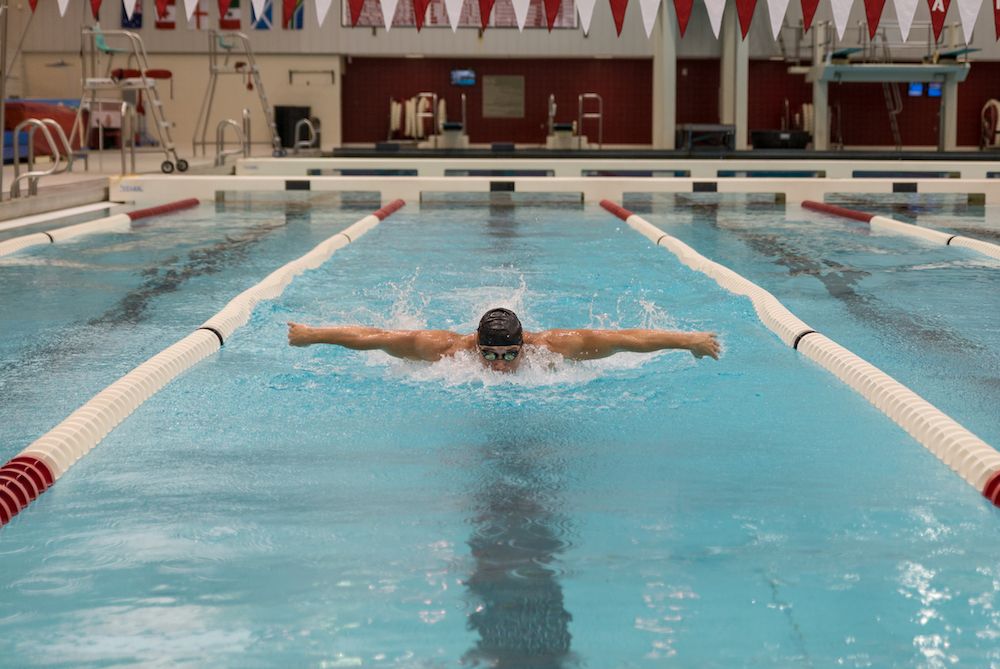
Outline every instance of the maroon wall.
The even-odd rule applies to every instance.
[[[689,123],[719,123],[720,60],[716,59],[678,59],[676,68],[677,82],[676,122],[680,124]]]
[[[353,57],[345,72],[342,108],[343,143],[360,143],[385,141],[388,130],[388,102],[390,98],[405,99],[423,91],[435,92],[446,99],[449,120],[460,119],[460,94],[466,93],[469,142],[478,143],[507,142],[544,144],[546,138],[547,100],[550,93],[555,95],[558,108],[556,122],[571,122],[577,119],[577,95],[584,92],[596,92],[602,96],[604,105],[603,142],[613,144],[650,144],[652,140],[652,61],[637,59],[439,59],[363,58]],[[521,75],[525,77],[525,117],[521,119],[483,119],[482,114],[482,78],[486,75]],[[477,83],[471,87],[457,87],[450,84],[450,70],[467,68],[476,71]],[[584,132],[595,142],[597,133],[588,126]]]

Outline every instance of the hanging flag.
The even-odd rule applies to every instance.
[[[251,24],[255,30],[270,30],[272,27],[272,12],[273,6],[271,0],[265,0],[263,4],[263,8],[260,14],[255,11],[255,7],[251,6]],[[256,1],[252,4],[257,5]]]
[[[241,30],[241,22],[242,14],[240,0],[229,0],[227,10],[224,14],[220,14],[219,26],[220,30]],[[224,0],[220,0],[220,9]]]
[[[282,25],[285,30],[301,30],[303,26],[304,14],[304,0],[283,0],[282,5]]]
[[[60,17],[64,17],[68,4],[69,0],[57,0],[57,3],[59,11]]]
[[[716,39],[720,37],[721,22],[725,7],[726,0],[705,0],[705,4],[708,11],[711,26]]]
[[[801,4],[803,15],[803,32],[807,32],[809,30],[819,3],[819,0],[801,0]]]
[[[961,22],[965,41],[967,45],[972,43],[972,35],[980,8],[981,0],[958,0],[958,4]],[[995,8],[999,0],[992,0]]]
[[[390,30],[395,14],[398,3],[398,0],[381,0],[381,7],[386,31]]]
[[[690,18],[693,7],[693,0],[673,0],[674,7],[678,22],[680,36],[683,38]]]
[[[873,40],[885,5],[885,0],[864,0],[869,36]],[[977,2],[980,0],[974,0]]]
[[[752,20],[757,0],[735,0],[742,37],[745,40],[747,34]]]
[[[207,0],[194,0],[193,4],[194,8],[190,13],[188,17],[188,29],[199,31],[210,29],[209,20],[209,14],[207,10]]]
[[[788,5],[789,0],[768,0],[768,8],[772,31],[773,38],[777,41]]]
[[[230,6],[231,0],[218,0],[219,18],[224,17],[228,11]]]
[[[526,23],[528,11],[530,4],[530,0],[512,0],[515,17],[519,31],[523,31]]]
[[[32,13],[34,13],[36,9],[38,0],[29,0],[29,2],[30,8]]]
[[[176,0],[157,0],[156,4],[157,14],[154,23],[155,29],[166,30],[174,30],[176,26]]]
[[[589,34],[593,11],[597,0],[577,0],[576,4],[580,19],[581,24],[584,34]]]
[[[142,28],[142,7],[141,0],[134,0],[134,4],[132,9],[131,16],[128,13],[125,2],[122,3],[121,24],[122,29],[134,30]]]
[[[932,25],[935,41],[939,41],[947,12],[950,5],[950,0],[928,0]]]
[[[90,0],[90,5],[92,10],[92,14],[95,21],[99,20],[99,12],[102,0]]]
[[[263,16],[265,12],[267,0],[251,0],[251,22],[253,25],[255,16]],[[268,30],[270,27],[270,17],[268,17]]]
[[[321,28],[331,5],[331,0],[315,0],[316,11],[317,15],[318,25]]]
[[[197,8],[199,0],[184,0],[185,12],[185,16],[188,22],[190,27],[191,20],[194,13]]]
[[[853,2],[853,0],[831,0],[834,21],[837,34],[839,40],[843,40],[844,33],[848,20]]]
[[[416,27],[418,32],[422,29],[426,16],[428,6],[431,0],[413,0],[414,11]]]
[[[136,2],[136,0],[123,0],[123,9],[125,17],[131,21],[133,14]]]
[[[640,8],[643,24],[648,39],[655,24],[658,9],[660,4],[660,0],[640,0]]]
[[[1000,0],[994,0],[993,5],[995,21],[995,27],[996,37],[997,41],[1000,41]]]
[[[618,37],[622,31],[625,14],[627,8],[628,0],[609,0],[610,5]]]
[[[545,9],[546,20],[548,31],[551,32],[556,18],[558,16],[561,2],[561,0],[543,0]]]
[[[903,42],[907,41],[917,6],[919,0],[894,0],[895,11]]]
[[[453,32],[456,32],[459,24],[459,21],[463,4],[463,0],[445,0],[445,6],[449,21],[449,23],[452,28]]]

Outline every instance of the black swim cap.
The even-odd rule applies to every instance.
[[[478,344],[482,346],[508,346],[519,345],[523,342],[522,327],[518,318],[512,311],[501,308],[489,310],[481,319],[477,330],[478,336]]]

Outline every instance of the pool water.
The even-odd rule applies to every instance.
[[[1000,661],[997,601],[1000,567],[990,542],[998,511],[876,409],[760,326],[749,302],[726,292],[600,209],[558,207],[424,208],[408,206],[292,284],[278,300],[262,303],[219,353],[191,369],[146,403],[0,534],[0,654],[14,666],[617,667],[678,666],[987,666]],[[40,396],[88,395],[186,333],[242,289],[355,219],[357,213],[313,208],[306,223],[283,226],[240,257],[149,299],[142,319],[111,327],[101,318],[142,287],[140,263],[131,251],[108,273],[109,295],[72,299],[65,284],[52,288],[70,314],[52,307],[48,322],[18,324],[22,348],[4,351],[4,361],[35,351],[23,341],[38,328],[56,334],[96,327],[86,347],[64,357],[36,354],[30,370],[12,363],[4,373],[21,409],[2,426],[8,458],[65,414],[30,420],[26,386],[42,374]],[[719,362],[670,351],[573,364],[536,350],[516,376],[487,372],[469,355],[432,364],[393,360],[380,353],[285,345],[285,321],[472,330],[482,312],[495,305],[513,308],[530,331],[553,327],[654,327],[718,331],[725,348]],[[849,347],[848,333],[877,350],[863,320],[850,321],[809,272],[795,273],[746,241],[743,216],[721,213],[715,223],[648,218],[702,252],[763,284],[802,318]],[[186,223],[209,246],[220,232],[200,212]],[[996,343],[957,323],[949,329],[996,357]],[[221,227],[237,237],[258,223],[222,214]],[[129,361],[114,364],[95,339],[111,336]],[[885,262],[910,267],[909,251],[888,245]],[[792,229],[811,223],[774,220],[769,225]],[[867,355],[877,366],[897,359]]]

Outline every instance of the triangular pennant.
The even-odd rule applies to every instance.
[[[773,38],[777,41],[780,31],[789,2],[789,0],[768,0],[768,8],[772,31]]]
[[[192,16],[193,16],[198,6],[199,0],[184,0],[186,17],[190,25]]]
[[[282,0],[282,27],[287,29],[288,28],[297,5],[297,0]]]
[[[99,20],[99,15],[100,7],[102,3],[102,0],[90,0],[90,4],[92,11],[92,15],[95,20]]]
[[[849,17],[853,0],[831,0],[834,21],[837,34],[838,40],[843,40],[844,33]]]
[[[251,0],[251,7],[253,11],[253,16],[260,18],[264,16],[266,8],[266,0]],[[189,4],[192,0],[185,0],[185,10],[189,20],[193,9],[189,9]]]
[[[384,24],[387,31],[390,30],[394,17],[398,3],[398,0],[381,0],[381,6],[383,14]]]
[[[940,35],[944,24],[946,15],[950,4],[950,0],[928,0],[928,4],[930,9],[932,27],[936,43],[940,39]]]
[[[315,0],[315,6],[317,14],[318,25],[321,27],[330,8],[331,4],[331,0]]]
[[[648,39],[649,38],[655,23],[660,2],[660,0],[640,0],[640,8],[643,24]]]
[[[907,41],[917,6],[919,0],[894,0],[895,11],[903,42]]]
[[[463,0],[445,0],[445,5],[448,16],[449,22],[452,28],[453,32],[457,32],[457,30],[463,5]]]
[[[690,18],[693,7],[693,0],[673,0],[676,15],[678,20],[679,30],[679,35],[683,38]]]
[[[725,8],[726,0],[705,0],[705,4],[708,11],[711,26],[716,39],[719,38],[723,13]]]
[[[33,14],[36,9],[38,0],[29,0],[30,9]]]
[[[123,7],[126,17],[131,21],[136,5],[136,0],[123,0]]]
[[[60,17],[64,17],[68,4],[69,0],[57,0],[57,3],[59,11]]]
[[[1000,3],[994,2],[995,28],[997,41],[1000,41]]]
[[[219,18],[225,17],[229,10],[232,0],[218,0]],[[156,4],[157,6],[158,15],[159,15],[160,3],[163,2],[164,6],[164,12],[166,5],[166,0],[157,0]]]
[[[610,5],[617,33],[618,36],[620,36],[623,26],[625,14],[627,8],[628,0],[609,0]]]
[[[594,8],[596,4],[596,0],[577,0],[576,4],[580,19],[582,29],[585,34],[589,34],[590,26]]]
[[[512,0],[515,17],[519,31],[523,31],[526,23],[527,15],[530,4],[530,0]]]
[[[157,19],[164,19],[167,17],[168,11],[169,0],[155,0],[155,10]]]
[[[495,0],[478,0],[481,22],[481,28],[485,30],[488,24],[490,15],[492,11]]]
[[[869,36],[870,39],[874,39],[881,17],[885,4],[885,0],[864,0]]]
[[[360,16],[365,0],[348,0],[350,17],[350,23],[352,27],[356,26]]]
[[[425,19],[430,0],[413,0],[416,27],[418,32],[422,29]]]
[[[561,0],[543,0],[545,9],[546,20],[548,31],[551,32],[553,28],[556,17],[558,16]]]
[[[819,0],[801,0],[801,4],[803,16],[803,32],[807,32],[809,30],[819,3]]]
[[[957,0],[958,2],[960,16],[964,37],[966,44],[971,44],[973,31],[980,8],[981,0]],[[998,0],[992,0],[992,4],[996,7]]]
[[[742,38],[745,39],[751,23],[757,0],[735,0],[739,22],[741,28]]]

